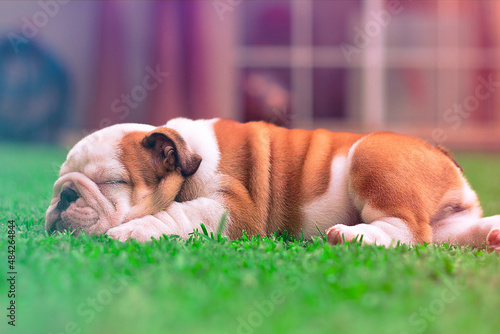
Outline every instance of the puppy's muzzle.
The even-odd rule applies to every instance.
[[[75,202],[78,198],[79,197],[77,193],[73,189],[67,188],[61,192],[60,199],[59,203],[57,205],[57,209],[62,212],[66,210],[72,202]]]
[[[70,230],[74,231],[83,230],[90,234],[100,234],[104,233],[111,227],[118,226],[123,218],[122,214],[118,214],[114,206],[101,192],[97,184],[81,173],[73,172],[60,177],[54,185],[54,196],[47,211],[45,229],[50,233],[58,231]]]

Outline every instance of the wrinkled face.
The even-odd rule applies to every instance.
[[[139,124],[119,124],[98,131],[84,138],[72,148],[60,170],[59,179],[55,182],[53,198],[47,211],[45,228],[50,232],[68,230],[78,232],[82,230],[90,234],[100,234],[125,222],[164,210],[174,201],[186,177],[195,173],[202,159],[196,154],[192,153],[180,135],[174,130],[161,127],[156,129],[152,126]]]

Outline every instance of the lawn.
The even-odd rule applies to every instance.
[[[43,228],[45,211],[51,197],[52,185],[57,178],[58,166],[64,161],[65,151],[55,148],[30,145],[0,145],[0,304],[1,314],[0,333],[264,333],[500,333],[500,256],[482,251],[454,247],[432,245],[386,249],[355,244],[331,246],[318,237],[313,240],[294,240],[286,235],[228,241],[208,238],[201,231],[188,240],[180,240],[174,237],[144,244],[133,241],[122,243],[103,237],[74,237],[69,235],[47,236]],[[500,155],[460,154],[457,158],[480,197],[487,215],[500,213]],[[9,299],[8,220],[16,220],[15,287],[16,327],[8,325]]]

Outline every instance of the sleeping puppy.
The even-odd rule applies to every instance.
[[[119,124],[98,131],[86,137],[74,146],[60,170],[60,176],[54,186],[54,195],[46,215],[46,229],[50,232],[67,230],[92,234],[105,234],[122,241],[132,238],[143,242],[168,234],[175,234],[185,237],[203,223],[209,232],[215,232],[224,213],[228,212],[224,234],[236,239],[245,231],[250,235],[262,235],[285,230],[295,235],[311,236],[325,229],[329,243],[336,244],[362,236],[363,243],[389,246],[397,243],[448,242],[478,247],[486,245],[493,250],[500,251],[500,216],[484,217],[476,195],[465,179],[460,168],[444,149],[434,147],[419,139],[391,133],[374,133],[363,135],[348,133],[334,133],[324,130],[288,130],[264,122],[240,123],[229,120],[192,120],[177,117],[161,127],[136,124]]]

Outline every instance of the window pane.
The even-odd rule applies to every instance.
[[[496,46],[496,42],[498,26],[497,12],[493,1],[461,1],[463,2],[458,2],[459,10],[458,16],[456,17],[458,29],[457,35],[461,47],[492,47]]]
[[[431,1],[419,1],[411,2],[403,1],[400,7],[396,7],[396,11],[394,11],[387,26],[387,46],[392,47],[432,47],[436,45],[438,32],[437,25],[437,2]],[[387,8],[389,8],[391,1],[387,1]]]
[[[352,91],[349,84],[350,75],[353,75],[352,71],[347,69],[314,69],[313,74],[313,114],[315,118],[321,118],[346,119],[348,115],[348,97],[352,95],[348,93]]]
[[[496,89],[488,85],[490,76],[493,82],[498,77],[498,73],[493,69],[478,68],[471,70],[462,70],[458,71],[458,100],[453,103],[460,105],[463,114],[463,121],[472,124],[487,124],[492,123],[496,120],[495,113],[495,101]],[[449,109],[447,113],[452,113]]]
[[[244,24],[243,29],[243,41],[245,45],[286,45],[290,44],[290,1],[243,1],[241,8],[243,15]]]
[[[436,72],[432,70],[404,69],[388,70],[386,89],[386,119],[388,123],[403,123],[417,125],[424,125],[435,124],[437,116],[437,106],[436,99],[437,89]]]
[[[439,107],[437,111],[437,120],[440,127],[446,131],[459,131],[462,126],[467,125],[475,125],[479,124],[484,125],[490,124],[496,121],[495,110],[495,92],[493,87],[488,84],[490,76],[494,82],[498,74],[494,69],[489,69],[480,68],[476,69],[452,70],[442,70],[437,73],[439,91],[437,95]]]
[[[361,10],[361,0],[341,0],[339,1],[314,1],[313,14],[313,29],[314,35],[313,37],[314,45],[325,46],[333,46],[338,45],[343,42],[350,42],[353,35],[353,24],[359,21]]]

